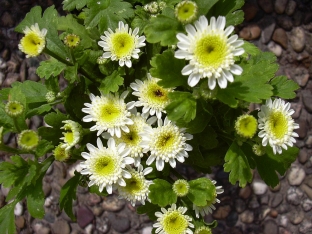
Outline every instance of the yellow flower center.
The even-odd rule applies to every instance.
[[[113,34],[111,39],[112,45],[112,53],[115,54],[118,59],[129,56],[131,56],[132,51],[135,49],[135,41],[133,37],[127,33],[123,32],[118,32],[114,34]]]
[[[163,150],[169,149],[174,145],[172,144],[176,141],[176,137],[171,133],[173,132],[164,131],[157,139],[155,143],[156,147],[160,149],[165,149]]]
[[[197,60],[201,65],[205,67],[209,67],[215,69],[219,68],[222,65],[226,58],[227,52],[227,41],[219,35],[206,35],[197,41],[195,46],[194,55]]]
[[[102,155],[101,157],[97,158],[93,165],[93,170],[94,168],[95,174],[96,174],[100,176],[108,176],[113,175],[116,167],[115,160],[113,159],[111,155]]]
[[[102,107],[100,111],[100,119],[104,122],[108,123],[112,123],[116,121],[121,115],[122,114],[121,110],[117,107],[116,106],[113,102],[109,102],[103,106]]]
[[[176,8],[176,17],[177,17],[179,21],[186,22],[190,22],[194,19],[195,19],[197,12],[197,7],[196,3],[189,1],[184,1],[186,2],[181,2],[181,4],[178,4]]]
[[[132,174],[132,177],[129,179],[124,179],[126,183],[126,186],[121,188],[124,190],[128,193],[131,194],[137,194],[141,192],[144,186],[144,185],[140,177],[136,174]]]
[[[238,134],[244,137],[248,138],[252,138],[256,132],[257,130],[257,121],[253,116],[249,115],[241,115],[237,120],[235,124],[235,127]]]
[[[176,211],[169,211],[168,213],[164,214],[163,221],[162,219],[161,223],[163,226],[163,228],[166,233],[175,234],[179,234],[184,233],[188,226],[188,222],[184,216],[180,212],[175,210]]]
[[[185,180],[179,179],[181,180],[177,180],[173,185],[173,190],[177,196],[182,197],[187,195],[189,191],[189,185],[187,181]]]
[[[39,137],[38,137],[37,133],[36,133],[32,131],[25,131],[27,132],[23,132],[20,137],[19,142],[22,147],[29,148],[29,149],[33,148],[37,146],[39,141]]]
[[[64,38],[64,42],[68,47],[72,47],[72,48],[77,46],[79,44],[80,40],[79,36],[78,36],[74,34],[69,34]]]
[[[131,126],[130,128],[130,132],[128,133],[123,133],[121,137],[122,142],[126,143],[128,145],[137,145],[141,138],[138,134],[138,132],[134,130],[131,129]]]
[[[288,120],[286,116],[280,111],[273,111],[270,115],[268,121],[268,125],[271,133],[278,139],[282,139],[288,132]]]
[[[28,34],[24,36],[21,40],[21,44],[24,52],[27,54],[34,56],[36,56],[40,54],[45,44],[45,39],[34,32],[29,32]]]
[[[63,133],[64,135],[64,139],[65,137],[64,141],[70,144],[74,141],[74,135],[72,131],[67,131],[69,132]]]
[[[160,104],[168,101],[168,95],[167,97],[168,92],[163,88],[157,84],[155,83],[151,83],[148,88],[147,93],[148,99],[149,97],[150,102]]]

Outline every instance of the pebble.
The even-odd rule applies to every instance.
[[[58,220],[54,223],[52,225],[52,231],[57,234],[59,233],[60,234],[70,234],[70,227],[68,223],[64,220],[60,219],[61,220]]]
[[[295,67],[297,68],[286,69],[286,74],[288,77],[288,78],[292,79],[298,83],[298,85],[302,87],[306,86],[307,83],[309,79],[309,73],[308,69],[307,69],[303,67]]]
[[[8,188],[1,186],[1,192],[6,198],[10,190],[10,188]]]
[[[275,12],[279,14],[283,14],[286,7],[287,3],[288,0],[276,0],[274,6]]]
[[[304,212],[301,210],[298,210],[290,212],[288,217],[292,224],[293,223],[295,225],[300,224],[303,220],[305,216]]]
[[[92,234],[93,228],[93,224],[90,224],[86,226],[84,230],[85,230],[85,234]]]
[[[94,216],[92,212],[89,208],[85,206],[82,206],[78,208],[77,215],[77,221],[78,225],[82,228],[84,228],[89,224],[91,223],[94,218]]]
[[[272,13],[273,11],[273,1],[271,0],[258,0],[258,5],[267,13]]]
[[[259,26],[254,24],[249,24],[251,25],[248,25],[242,29],[239,33],[239,37],[240,37],[246,40],[253,40],[257,39],[260,35],[261,34],[261,30]]]
[[[258,180],[254,180],[252,183],[252,187],[254,192],[254,194],[258,195],[262,195],[267,192],[268,186],[262,181]]]
[[[91,192],[88,196],[88,204],[92,206],[93,206],[101,202],[101,197],[96,194],[92,193]]]
[[[299,124],[300,128],[295,130],[295,132],[300,136],[298,137],[302,139],[306,137],[307,133],[307,124],[308,126],[306,119],[307,118],[301,117],[304,115],[301,115],[298,121],[295,121]],[[303,144],[304,146],[304,143]]]
[[[260,201],[261,204],[266,205],[270,202],[269,201],[270,198],[268,194],[264,194],[266,195],[261,196]]]
[[[308,198],[307,198],[303,200],[301,205],[302,205],[303,210],[306,212],[310,211],[312,208],[312,200]]]
[[[35,234],[50,234],[50,228],[47,226],[46,226],[40,222],[38,222],[33,225],[33,229]]]
[[[268,49],[272,52],[278,57],[280,57],[282,54],[283,50],[281,46],[277,44],[272,41],[270,41],[267,46],[268,46]]]
[[[294,0],[289,0],[285,10],[285,13],[290,16],[294,14],[295,10],[296,10],[297,4]]]
[[[235,202],[235,209],[238,213],[242,213],[246,208],[246,204],[244,200],[240,199],[236,199]]]
[[[19,216],[23,214],[23,206],[21,202],[18,202],[15,206],[14,211],[14,215]]]
[[[302,108],[302,104],[298,103],[291,103],[291,110],[292,108],[295,112],[292,116],[292,118],[297,119],[300,115]]]
[[[303,193],[301,189],[293,187],[290,187],[287,192],[287,198],[286,196],[288,203],[289,203],[296,206],[300,204],[300,201],[303,195]]]
[[[250,211],[251,210],[248,210],[244,211],[244,212],[240,214],[240,219],[243,223],[247,223],[249,224],[253,222],[254,220],[254,212]]]
[[[234,227],[236,224],[238,220],[238,213],[234,211],[231,211],[233,212],[229,212],[231,213],[227,216],[226,221],[227,226],[232,227]]]
[[[50,196],[46,198],[44,204],[45,207],[50,207],[53,203],[53,201],[54,197],[52,196]]]
[[[288,181],[290,185],[297,185],[297,186],[301,184],[305,177],[305,172],[303,168],[299,167],[295,166],[297,167],[291,167],[288,175]]]
[[[255,209],[259,207],[260,206],[258,200],[257,201],[257,196],[253,195],[251,199],[248,204],[248,207],[251,209]]]
[[[272,218],[276,218],[278,215],[278,211],[273,209],[273,210],[270,211],[270,215]]]
[[[217,207],[217,209],[213,212],[212,216],[216,219],[225,219],[229,214],[231,210],[231,207],[228,205],[225,205]]]
[[[293,28],[293,24],[292,20],[289,16],[283,15],[279,16],[277,18],[277,23],[279,26],[287,31],[291,30]]]
[[[285,215],[281,215],[280,217],[279,224],[284,227],[288,227],[287,226],[289,222],[288,217]]]
[[[151,234],[152,232],[153,227],[149,226],[148,227],[144,227],[142,230],[141,234]]]
[[[110,228],[110,223],[108,219],[109,218],[104,217],[103,219],[102,217],[100,218],[97,217],[96,220],[96,230],[100,231],[99,232],[104,234],[109,232]]]
[[[289,230],[282,227],[279,227],[279,234],[292,234]]]
[[[272,38],[272,40],[279,44],[284,48],[287,49],[288,45],[288,38],[286,32],[281,28],[277,28],[276,30],[275,28]]]
[[[269,207],[265,206],[261,207],[259,216],[259,220],[264,220],[269,213],[270,213],[271,209]]]
[[[246,2],[244,6],[243,5],[242,9],[244,13],[244,18],[246,22],[247,20],[247,22],[251,20],[255,17],[258,12],[259,8],[258,7],[255,3],[250,2]]]
[[[252,191],[249,185],[245,186],[244,188],[240,188],[239,193],[239,197],[243,198],[244,199],[248,199],[250,196],[252,192]]]
[[[17,228],[22,229],[24,228],[25,224],[25,218],[22,216],[18,216],[17,218],[16,216],[15,223],[17,227]]]
[[[108,218],[111,224],[112,228],[116,231],[120,233],[123,233],[129,230],[130,228],[130,220],[126,217],[122,216],[118,216],[112,213],[111,212],[108,216]]]
[[[275,221],[271,220],[267,220],[264,224],[264,228],[263,233],[278,233],[278,227]]]
[[[44,219],[50,223],[54,223],[55,220],[55,216],[52,214],[48,212],[46,214],[45,212]]]
[[[283,200],[283,194],[279,193],[278,193],[274,195],[271,201],[271,202],[270,206],[274,208],[275,208],[281,204]]]
[[[305,142],[306,147],[308,148],[312,148],[312,135],[309,135]]]
[[[269,42],[270,41],[276,25],[275,19],[273,17],[269,16],[268,17],[264,17],[259,23],[260,26],[262,30],[261,35],[261,42],[265,44]]]
[[[304,148],[305,149],[301,149],[298,156],[298,159],[301,164],[305,164],[307,161],[309,157],[306,149]]]
[[[102,208],[107,211],[111,211],[115,212],[119,211],[124,208],[125,204],[125,201],[117,198],[116,196],[110,196],[103,198],[102,207]]]
[[[312,188],[305,184],[302,184],[300,187],[311,200],[312,198]]]
[[[296,28],[293,28],[290,34],[291,35],[289,39],[292,47],[296,52],[300,52],[304,49],[305,45],[305,33],[303,29],[304,28],[298,27],[294,27]]]
[[[103,212],[103,208],[100,206],[95,206],[91,207],[93,213],[96,217],[101,215]]]
[[[305,233],[312,232],[312,223],[311,219],[309,220],[305,219],[299,226],[299,230],[301,233]]]

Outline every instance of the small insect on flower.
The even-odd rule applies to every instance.
[[[131,58],[138,59],[141,47],[145,46],[145,36],[138,36],[139,28],[135,28],[133,31],[129,28],[128,24],[124,24],[121,20],[118,24],[118,28],[113,32],[110,28],[103,33],[106,34],[100,37],[102,40],[98,42],[99,46],[103,47],[104,52],[102,56],[104,58],[109,58],[113,61],[119,61],[119,64],[121,67],[125,65],[130,68],[132,65]]]
[[[42,52],[45,47],[46,43],[45,38],[47,33],[47,29],[43,28],[41,31],[39,28],[38,23],[35,23],[35,25],[32,25],[29,29],[28,25],[23,31],[25,35],[21,40],[18,46],[19,49],[26,54],[26,57],[33,57],[37,56]]]
[[[39,141],[39,137],[37,133],[38,132],[36,132],[32,130],[23,130],[18,136],[17,140],[18,144],[21,148],[27,150],[31,150],[38,146]]]

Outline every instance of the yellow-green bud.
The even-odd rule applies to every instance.
[[[265,153],[265,147],[261,146],[263,145],[258,144],[254,144],[252,148],[253,151],[255,155],[260,156],[264,155]]]
[[[45,97],[48,103],[55,101],[56,96],[54,92],[52,91],[48,91]]]
[[[20,102],[16,101],[10,101],[6,104],[5,108],[5,112],[11,117],[16,117],[22,114],[24,110],[24,107]]]
[[[173,185],[173,190],[178,197],[183,197],[187,195],[189,191],[190,186],[189,185],[187,181],[182,179],[180,179],[176,181],[175,182]]]
[[[24,130],[19,134],[18,139],[17,141],[19,146],[23,149],[27,150],[31,150],[38,146],[39,138],[38,133],[32,130]]]
[[[61,146],[63,145],[61,144],[59,145],[55,148],[53,152],[55,159],[55,160],[63,162],[70,158],[70,152],[69,150],[65,150],[65,148]]]
[[[197,5],[195,2],[186,0],[177,4],[175,8],[175,15],[176,17],[181,23],[186,24],[193,22],[197,17],[198,9]]]
[[[212,234],[212,232],[210,228],[205,226],[200,226],[202,227],[197,228],[194,233],[195,234]]]
[[[251,138],[255,135],[258,126],[256,118],[254,116],[246,114],[245,114],[238,117],[235,123],[235,129],[238,135],[239,135],[246,138]]]
[[[64,40],[64,44],[69,47],[72,48],[77,47],[80,42],[80,37],[77,35],[73,34],[69,34],[65,36]]]

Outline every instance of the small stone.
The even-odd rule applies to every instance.
[[[232,227],[234,227],[236,224],[238,220],[238,215],[235,211],[231,211],[233,212],[229,212],[231,213],[227,216],[226,221],[227,226]]]
[[[261,34],[261,30],[259,26],[254,24],[251,24],[245,27],[239,32],[239,36],[244,39],[247,40],[253,40],[257,39],[260,35]]]
[[[68,223],[64,220],[60,219],[61,220],[57,220],[53,225],[52,223],[52,229],[54,233],[66,234],[70,234],[70,227]]]
[[[312,135],[308,136],[308,137],[305,142],[305,144],[308,148],[312,148]]]
[[[93,206],[101,202],[101,197],[96,194],[92,193],[90,195],[89,193],[88,204],[92,206]]]
[[[275,12],[279,14],[283,14],[285,10],[288,0],[276,0],[274,6]]]
[[[307,219],[303,220],[303,222],[299,225],[299,229],[300,233],[309,233],[307,232],[311,233],[312,229],[312,224],[311,220],[308,220]]]
[[[94,218],[92,211],[85,206],[82,206],[78,208],[77,217],[77,222],[78,224],[81,228],[85,228],[88,224],[90,224]]]
[[[278,214],[277,210],[274,210],[274,209],[270,211],[270,215],[272,218],[276,218],[278,215]]]
[[[288,38],[286,33],[282,28],[279,28],[275,29],[275,30],[273,34],[272,39],[272,40],[279,44],[284,48],[287,49],[288,45]]]
[[[289,210],[289,205],[288,204],[284,204],[282,203],[281,205],[277,207],[277,210],[279,214],[284,214],[288,212]]]
[[[15,223],[17,227],[17,228],[22,229],[24,228],[25,224],[25,218],[22,216],[18,216],[17,218],[16,216]]]
[[[293,15],[296,9],[297,3],[293,0],[289,0],[285,10],[285,13],[290,16]]]
[[[311,200],[312,198],[312,188],[306,185],[307,184],[302,184],[300,187]]]
[[[118,216],[114,214],[110,213],[108,217],[109,220],[113,229],[118,232],[121,233],[123,233],[129,230],[130,228],[130,220],[127,218],[122,216]]]
[[[286,215],[281,215],[280,218],[279,224],[284,227],[288,227],[287,226],[289,222],[289,221]]]
[[[247,223],[249,224],[253,222],[254,220],[254,212],[250,211],[251,210],[248,210],[244,211],[244,212],[240,214],[240,219],[243,223]]]
[[[264,228],[263,233],[278,233],[278,227],[275,221],[271,220],[267,220],[264,224]]]
[[[44,204],[45,207],[50,207],[53,203],[54,197],[52,196],[50,196],[46,198]]]
[[[265,206],[263,207],[261,207],[259,216],[259,220],[261,220],[265,219],[266,216],[270,213],[271,209],[269,207]]]
[[[51,175],[53,171],[53,164],[51,164],[51,165],[48,169],[46,173],[46,175]]]
[[[96,221],[96,230],[97,230],[101,233],[105,234],[109,232],[110,228],[110,223],[108,219],[109,218],[103,217],[105,218],[98,218],[97,216]]]
[[[296,225],[301,223],[303,220],[305,215],[303,211],[301,210],[298,210],[290,212],[288,217],[291,222],[292,223]]]
[[[7,12],[2,13],[2,16],[0,21],[1,26],[8,27],[13,27],[15,23],[14,20],[14,19],[10,13],[6,11]]]
[[[293,119],[297,119],[300,115],[302,108],[302,104],[298,103],[291,103],[291,110],[292,108],[295,112],[292,116]]]
[[[290,34],[291,35],[289,39],[290,39],[291,45],[295,52],[300,52],[304,49],[305,45],[305,33],[303,29],[304,28],[298,27],[294,27],[296,28],[293,28]]]
[[[93,213],[96,217],[101,215],[103,212],[103,208],[100,206],[96,206],[98,205],[91,207]]]
[[[145,227],[142,229],[142,233],[140,234],[151,234],[152,232],[153,227],[149,226],[150,227]]]
[[[260,26],[262,30],[261,35],[261,42],[266,44],[267,43],[270,41],[276,25],[275,20],[273,17],[269,16],[268,17],[264,17],[259,23],[259,27]]]
[[[289,172],[288,177],[288,181],[290,185],[300,185],[304,179],[305,177],[305,173],[304,169],[301,168],[296,166],[297,167],[292,167]]]
[[[119,211],[124,208],[125,204],[125,201],[117,198],[118,197],[113,196],[109,196],[103,199],[102,206],[104,210],[116,212]]]
[[[285,15],[281,15],[277,17],[277,24],[282,28],[288,31],[292,29],[293,27],[293,23],[290,17]]]
[[[246,2],[244,6],[243,5],[242,9],[244,12],[244,16],[246,22],[247,20],[247,22],[253,19],[256,15],[259,9],[258,9],[257,5],[251,2]]]
[[[283,194],[279,193],[277,194],[275,194],[272,199],[271,202],[270,206],[274,208],[281,204],[283,200]]]
[[[254,194],[249,202],[248,207],[251,209],[255,209],[259,207],[260,206],[258,202],[257,198]]]
[[[300,118],[295,122],[299,124],[300,128],[295,130],[295,131],[299,136],[299,138],[304,139],[306,137],[307,133],[307,127],[308,123],[307,122],[305,117],[304,119],[301,115]],[[298,141],[297,138],[296,140]],[[304,146],[304,143],[303,144]]]
[[[35,223],[33,226],[34,233],[37,234],[50,234],[50,228],[41,223]]]
[[[278,57],[280,57],[282,54],[283,50],[281,46],[277,44],[272,41],[270,41],[268,45],[268,49],[272,52]]]
[[[300,199],[302,198],[303,194],[302,190],[298,188],[294,187],[290,187],[287,192],[287,198],[286,196],[288,203],[289,203],[296,206],[300,204]]]
[[[45,183],[44,181],[43,186],[43,190],[45,197],[48,197],[50,195],[52,188],[50,184],[49,183]]]
[[[299,154],[298,159],[301,164],[305,164],[307,161],[309,157],[306,149],[301,149],[299,152]]]
[[[239,193],[239,197],[240,197],[244,199],[248,199],[250,196],[252,192],[251,188],[249,188],[251,187],[247,185],[246,187],[242,188],[240,188]]]
[[[279,234],[292,234],[289,230],[282,227],[279,227]]]
[[[85,230],[85,234],[92,234],[93,228],[93,224],[90,224],[86,226],[84,230]]]
[[[289,79],[292,79],[302,87],[306,86],[307,83],[309,79],[309,73],[307,69],[303,67],[298,67],[294,68],[286,69],[285,73]]]
[[[242,213],[246,208],[246,205],[244,200],[240,199],[236,199],[235,202],[235,208],[238,213]]]
[[[216,219],[225,219],[229,214],[231,210],[231,207],[228,205],[223,205],[225,206],[220,206],[213,212],[212,216]]]
[[[21,216],[23,213],[23,206],[21,202],[18,202],[15,206],[14,211],[14,215],[19,216]]]
[[[303,200],[302,205],[303,210],[306,212],[310,211],[312,208],[312,200],[308,198],[307,198]]]
[[[298,10],[296,10],[293,16],[293,20],[294,26],[300,26],[302,24],[304,13]]]
[[[269,197],[270,199],[269,195],[266,194],[266,195],[261,196],[260,201],[261,204],[263,205],[267,205],[269,202]]]
[[[4,196],[7,197],[8,194],[10,190],[10,188],[3,187],[1,184],[1,191]]]
[[[55,219],[55,216],[53,214],[49,213],[45,213],[44,218],[44,219],[50,223],[54,223]]]
[[[257,195],[261,195],[265,194],[268,188],[268,186],[262,181],[254,180],[252,183],[252,187],[255,194]]]
[[[273,1],[271,0],[258,0],[258,5],[267,13],[272,13],[273,11]]]
[[[6,78],[3,83],[2,86],[5,87],[10,87],[12,84],[13,83],[19,80],[20,76],[19,78],[19,73],[8,73],[6,76]]]

